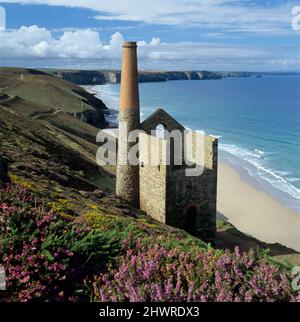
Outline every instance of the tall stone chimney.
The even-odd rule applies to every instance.
[[[120,100],[119,127],[118,152],[118,159],[116,185],[116,194],[134,206],[139,208],[139,165],[125,164],[123,162],[127,160],[128,152],[136,143],[128,143],[128,132],[139,129],[140,125],[140,107],[139,102],[138,79],[137,54],[137,46],[135,42],[123,42],[122,49],[122,70],[121,77]]]

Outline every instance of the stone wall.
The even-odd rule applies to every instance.
[[[199,237],[207,241],[213,241],[216,228],[216,211],[217,189],[217,148],[218,143],[217,139],[209,136],[204,136],[204,172],[199,176],[185,176],[185,169],[177,169],[170,167],[168,168],[166,198],[167,203],[166,220],[167,224],[184,229],[186,229],[185,225],[187,220],[186,215],[188,207],[192,206],[197,209],[197,217],[195,223],[195,227],[188,232]]]
[[[186,230],[190,233],[206,241],[213,242],[216,226],[216,209],[217,187],[217,155],[218,143],[217,139],[209,136],[203,136],[204,152],[204,170],[202,174],[198,176],[186,176],[186,168],[170,166],[156,165],[158,166],[147,165],[147,160],[151,161],[149,146],[146,141],[152,139],[152,145],[160,145],[160,161],[165,160],[167,148],[167,141],[144,134],[140,134],[139,138],[140,142],[140,207],[151,216],[155,219],[163,223]],[[192,228],[187,228],[187,209],[191,206],[195,208],[197,212],[196,220]],[[195,145],[192,149],[195,150]],[[146,151],[146,145],[148,150]]]
[[[135,147],[138,148],[138,144],[135,142],[128,142],[127,139],[130,132],[138,128],[139,124],[139,114],[134,111],[121,110],[119,114],[120,122],[127,123],[127,129],[119,128],[118,149],[118,159],[116,181],[116,194],[136,207],[140,206],[139,205],[139,165],[125,164],[130,151]]]
[[[151,134],[151,130],[155,130],[157,125],[161,124],[164,125],[165,129],[169,131],[170,132],[174,130],[177,130],[184,131],[185,128],[178,122],[173,118],[166,112],[163,109],[159,108],[145,120],[143,121],[141,125],[141,129],[145,131],[150,135]]]
[[[161,165],[166,155],[162,152],[166,150],[166,142],[155,137],[142,133],[139,135],[140,155],[140,208],[152,217],[160,222],[165,223],[166,219],[165,215],[166,213],[166,194],[167,166]],[[153,160],[151,157],[151,147],[161,152],[158,155],[154,153],[154,157],[158,157],[158,165],[150,165]]]
[[[196,176],[186,176],[186,169],[195,171],[195,165],[188,165],[184,164],[180,166],[174,165],[165,162],[169,159],[170,147],[170,143],[168,139],[163,139],[150,135],[151,130],[155,130],[158,124],[163,124],[165,128],[169,131],[177,130],[183,133],[186,129],[162,109],[159,109],[141,124],[141,130],[145,130],[139,134],[139,194],[140,208],[152,217],[160,222],[183,229],[192,234],[208,242],[213,242],[216,229],[217,172],[218,141],[216,138],[195,132],[189,132],[193,138],[193,144],[187,159],[200,164],[203,171]],[[136,182],[137,174],[131,175],[134,168],[126,169],[118,167],[118,180],[121,186],[127,188],[122,192],[126,195]],[[196,145],[196,134],[201,138],[198,142],[201,145]],[[199,148],[200,154],[200,162],[196,153]],[[123,138],[119,136],[120,144]]]

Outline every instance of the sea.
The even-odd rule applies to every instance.
[[[203,130],[208,134],[219,137],[219,159],[228,164],[240,172],[242,179],[255,186],[256,189],[269,193],[284,205],[300,215],[300,75],[264,75],[260,77],[240,77],[226,78],[219,80],[199,80],[146,83],[139,84],[141,107],[141,118],[144,119],[158,108],[164,109],[186,127],[195,130]],[[89,86],[89,88],[113,111],[108,118],[112,125],[117,123],[117,117],[119,102],[120,84],[114,84]]]

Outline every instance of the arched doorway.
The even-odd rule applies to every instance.
[[[197,208],[195,205],[191,205],[187,207],[185,213],[185,221],[184,230],[191,234],[195,234],[196,230],[196,222],[198,211],[197,212]]]

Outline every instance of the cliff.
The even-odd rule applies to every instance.
[[[163,82],[177,80],[211,80],[220,79],[224,77],[246,77],[250,74],[243,72],[221,72],[199,71],[140,71],[139,74],[139,82]],[[112,84],[119,83],[121,75],[119,70],[53,70],[47,71],[54,75],[76,84],[85,85],[89,85],[94,84],[98,85],[107,84]]]

